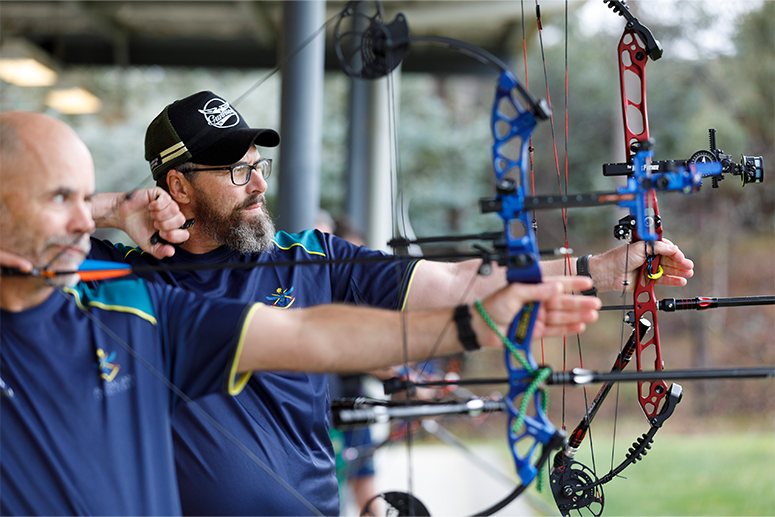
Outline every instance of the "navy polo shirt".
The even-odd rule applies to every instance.
[[[277,233],[274,251],[257,254],[243,254],[223,248],[204,254],[192,254],[177,248],[175,255],[159,263],[192,266],[234,263],[260,266],[243,269],[213,269],[143,274],[149,280],[170,284],[213,298],[227,297],[249,302],[260,302],[287,310],[337,302],[359,304],[398,310],[403,308],[417,261],[383,261],[390,256],[311,229],[299,234]],[[236,439],[324,515],[339,515],[338,485],[335,473],[335,456],[329,435],[330,402],[326,375],[301,373],[263,372],[254,374],[241,394],[235,398],[212,394],[197,402],[220,422]],[[299,499],[253,461],[229,439],[190,409],[182,406],[174,416],[173,435],[183,513],[193,515],[307,515],[311,512]],[[136,249],[94,241],[91,259],[124,260],[137,265],[159,264],[153,257]],[[354,262],[302,265],[293,261],[314,262],[354,258]],[[281,342],[284,336],[271,336]]]
[[[236,393],[240,382],[233,374],[239,335],[246,303],[203,298],[184,291],[137,279],[104,283],[94,290],[83,284],[53,294],[39,306],[20,312],[0,311],[1,360],[0,365],[0,510],[3,514],[34,515],[175,515],[181,512],[176,480],[170,428],[173,410],[182,402],[167,386],[169,381],[192,399],[231,388]]]

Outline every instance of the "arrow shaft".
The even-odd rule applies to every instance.
[[[683,298],[666,298],[657,302],[657,306],[660,311],[671,312],[682,310],[703,310],[721,307],[733,307],[750,306],[771,305],[775,305],[775,296],[769,295],[762,295],[760,296],[728,297],[705,297]],[[634,307],[630,305],[613,305],[601,307],[600,311],[625,310],[630,310]]]
[[[721,379],[764,378],[775,378],[775,366],[768,367],[735,368],[727,369],[704,369],[700,370],[692,369],[667,371],[617,372],[602,373],[579,369],[575,369],[571,372],[560,372],[554,373],[546,380],[547,384],[556,385],[572,385],[605,382],[638,382],[652,380],[688,380]]]
[[[693,369],[627,372],[599,372],[581,369],[575,369],[570,372],[553,372],[546,381],[546,385],[578,385],[594,383],[633,382],[639,382],[653,380],[693,380],[718,379],[775,378],[775,365],[764,367],[749,367],[718,369]],[[463,380],[418,382],[402,381],[404,390],[409,386],[418,387],[431,387],[494,384],[508,384],[508,378],[488,378],[484,379],[469,379]],[[529,381],[530,377],[526,375],[525,382]],[[394,392],[401,390],[397,388]]]

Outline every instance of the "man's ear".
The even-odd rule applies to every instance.
[[[192,196],[193,188],[189,180],[180,172],[172,168],[167,174],[166,180],[169,192],[172,198],[179,204],[190,204],[192,201]]]

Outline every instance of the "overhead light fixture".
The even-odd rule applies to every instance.
[[[26,41],[17,39],[5,40],[0,48],[0,79],[17,86],[27,87],[38,86],[53,86],[57,80],[57,73],[53,63],[46,53]]]
[[[96,96],[84,89],[79,87],[74,87],[63,89],[53,89],[46,95],[45,104],[63,114],[71,115],[76,114],[90,114],[98,112],[101,108],[101,100]]]
[[[10,59],[0,58],[0,79],[14,85],[23,87],[46,86],[50,86],[56,83],[57,79],[57,73],[32,58],[26,58]]]

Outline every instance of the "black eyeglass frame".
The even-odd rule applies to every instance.
[[[257,170],[261,164],[265,163],[267,167],[263,168],[266,172],[261,174],[264,180],[270,178],[272,167],[272,158],[262,158],[254,164],[247,164],[243,163],[230,166],[226,166],[211,168],[200,168],[194,169],[190,172],[199,172],[216,171],[229,170],[232,183],[236,186],[242,186],[247,184],[250,180],[253,172]],[[237,183],[234,178],[234,170],[242,167],[248,167],[249,169],[244,182],[242,183]]]

